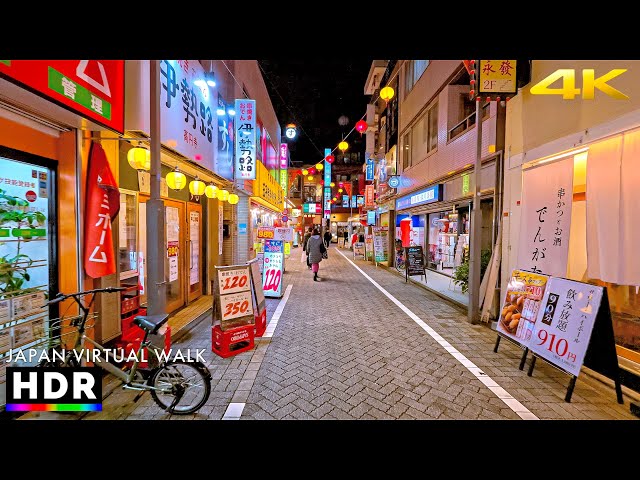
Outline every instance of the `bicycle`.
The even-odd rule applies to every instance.
[[[203,363],[198,361],[170,360],[163,361],[153,369],[138,369],[143,350],[153,344],[147,338],[152,334],[156,334],[168,320],[169,314],[136,316],[133,323],[146,332],[129,370],[122,370],[115,364],[101,357],[93,359],[96,365],[117,377],[122,383],[122,389],[142,391],[134,398],[135,403],[146,391],[150,391],[155,403],[170,414],[183,415],[194,413],[205,404],[211,394],[211,373]],[[77,328],[77,336],[72,350],[67,350],[65,355],[60,354],[54,355],[51,350],[62,348],[62,343],[50,349],[48,359],[40,363],[39,367],[80,367],[73,351],[79,351],[86,340],[103,353],[107,349],[85,334],[89,312],[94,302],[96,293],[113,293],[127,290],[123,287],[108,287],[69,294],[59,294],[43,306],[49,306],[60,302],[68,298],[73,298],[83,313],[71,321],[69,326]],[[61,337],[62,324],[52,329],[53,337]],[[86,306],[79,298],[90,294],[94,295]]]
[[[405,255],[405,251],[400,240],[396,240],[395,245],[396,255],[394,264],[396,269],[400,272],[404,274],[406,268]]]

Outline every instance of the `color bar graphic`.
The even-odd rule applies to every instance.
[[[18,412],[37,411],[58,411],[56,412],[64,411],[68,412],[81,411],[102,411],[102,404],[22,404],[8,403],[6,406],[6,411]]]

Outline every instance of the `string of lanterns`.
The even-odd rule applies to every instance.
[[[227,201],[232,205],[239,203],[239,196],[224,189],[220,189],[211,182],[208,186],[196,175],[195,179],[189,183],[188,187],[190,193],[196,197],[205,196],[211,199],[216,198],[221,201]],[[127,158],[129,165],[136,170],[141,171],[150,171],[150,150],[141,146],[135,146],[128,151]],[[166,180],[167,186],[174,190],[179,191],[187,186],[187,179],[184,173],[182,173],[177,165],[174,169],[166,175]]]

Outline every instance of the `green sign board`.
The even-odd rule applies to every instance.
[[[465,195],[469,193],[470,187],[470,176],[469,174],[466,174],[462,175],[462,195]]]
[[[10,236],[10,230],[8,229],[0,229],[0,238],[6,238]]]
[[[46,236],[46,229],[28,229],[25,228],[21,229],[11,229],[11,233],[13,237],[42,237]]]
[[[48,72],[48,84],[49,88],[61,94],[71,98],[77,103],[109,120],[111,119],[111,104],[107,101],[97,96],[81,85],[68,78],[50,66]]]

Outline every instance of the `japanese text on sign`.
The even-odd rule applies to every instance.
[[[523,269],[554,276],[566,276],[569,242],[568,234],[571,218],[571,200],[566,200],[573,190],[573,156],[553,164],[528,170],[523,173],[522,215],[518,256],[518,266]]]
[[[256,116],[257,116],[255,100],[235,100],[236,118],[235,131],[236,173],[236,179],[252,180],[256,179]]]
[[[239,269],[219,270],[218,275],[220,294],[223,295],[243,291],[247,291],[250,289],[249,282],[249,268],[237,268]]]
[[[571,374],[577,376],[583,363],[603,293],[602,287],[560,278],[551,278],[548,283],[546,291],[542,301],[543,308],[539,311],[533,337],[529,346],[532,352]]]

